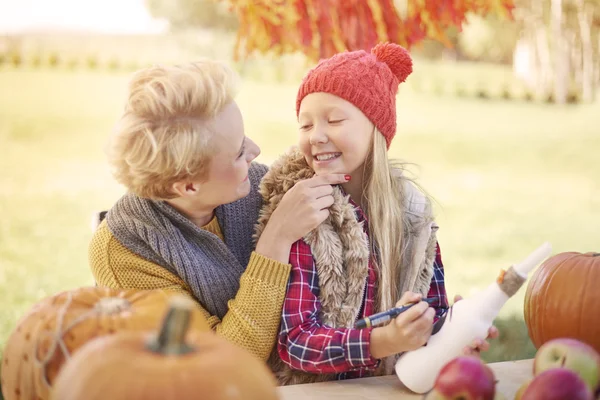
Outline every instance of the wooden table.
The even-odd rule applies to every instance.
[[[354,379],[350,380],[286,386],[278,388],[281,400],[291,400],[306,399],[317,400],[324,399],[365,400],[374,399],[381,400],[390,399],[399,400],[422,399],[423,395],[414,394],[404,387],[395,375],[390,376]],[[532,359],[493,363],[488,364],[492,369],[498,382],[497,389],[507,400],[512,400],[521,384],[532,377]]]

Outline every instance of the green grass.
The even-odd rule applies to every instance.
[[[416,164],[413,170],[422,185],[436,200],[440,243],[446,268],[447,288],[451,296],[458,293],[466,296],[492,282],[499,270],[521,259],[542,242],[549,239],[555,251],[598,251],[597,228],[600,224],[600,174],[597,151],[600,147],[598,105],[555,107],[515,102],[463,100],[414,93],[408,85],[398,96],[399,121],[398,132],[390,154]],[[87,264],[87,246],[91,236],[89,217],[93,211],[109,207],[122,193],[122,189],[112,180],[102,152],[105,141],[122,107],[128,75],[86,71],[9,70],[0,70],[0,216],[0,296],[3,306],[0,312],[0,350],[20,317],[37,301],[56,292],[93,283]],[[295,85],[246,80],[238,99],[245,118],[246,132],[263,148],[259,161],[269,163],[297,139],[294,112]],[[523,290],[508,302],[498,322],[503,334],[485,358],[489,360],[517,359],[531,356],[535,350],[528,340],[522,318]],[[427,73],[435,74],[435,66],[428,66]],[[452,72],[444,71],[438,76],[446,76]]]

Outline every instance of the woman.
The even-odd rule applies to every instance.
[[[252,162],[260,153],[258,146],[245,135],[242,116],[234,100],[237,78],[234,72],[222,63],[207,60],[174,67],[154,67],[138,71],[131,81],[125,109],[108,146],[109,159],[115,178],[129,190],[109,211],[95,233],[89,248],[89,261],[98,285],[115,288],[162,289],[185,293],[196,299],[213,330],[266,361],[274,345],[290,270],[288,262],[291,244],[319,225],[329,214],[328,208],[333,202],[332,185],[347,181],[344,174],[330,174],[298,183],[286,193],[254,248],[252,236],[262,203],[257,187],[268,167]]]

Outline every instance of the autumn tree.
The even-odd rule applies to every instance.
[[[482,16],[497,15],[506,18],[512,18],[513,0],[302,0],[214,0],[227,1],[238,16],[239,26],[235,48],[236,57],[244,57],[254,52],[279,54],[301,52],[312,60],[328,57],[338,52],[346,50],[369,49],[379,42],[386,41],[397,43],[409,48],[427,38],[437,40],[449,47],[453,44],[447,39],[446,32],[452,27],[461,28],[465,22],[469,13]]]
[[[528,57],[526,68],[528,76],[538,94],[558,103],[564,103],[574,90],[587,102],[594,101],[596,88],[600,80],[600,0],[348,0],[214,0],[229,3],[239,21],[234,54],[239,60],[255,52],[277,54],[301,52],[314,61],[344,50],[369,49],[380,41],[391,41],[409,48],[427,38],[436,40],[449,47],[453,46],[446,34],[452,27],[462,30],[469,16],[500,17],[515,22],[522,34],[515,52],[516,62]]]

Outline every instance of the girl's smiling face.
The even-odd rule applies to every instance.
[[[307,95],[302,101],[299,112],[299,146],[308,164],[317,174],[332,173],[353,174],[361,170],[369,152],[374,130],[374,126],[361,110],[349,102],[337,96],[328,93],[318,92]]]

